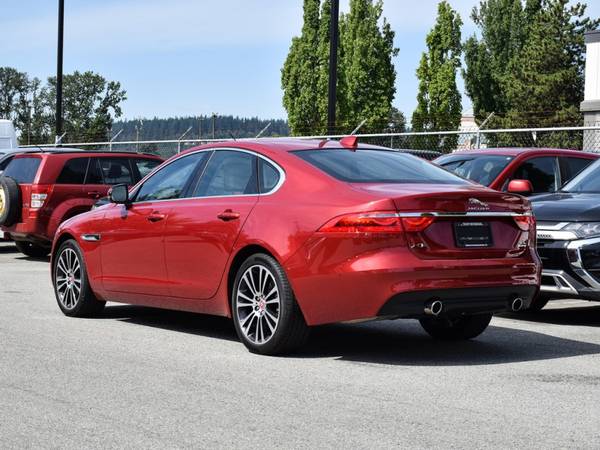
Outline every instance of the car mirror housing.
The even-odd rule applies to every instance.
[[[111,202],[117,204],[129,204],[129,195],[128,186],[125,184],[119,184],[112,187],[109,194]]]
[[[532,183],[528,180],[524,180],[519,179],[515,180],[511,180],[508,186],[508,192],[513,193],[525,195],[523,194],[530,194],[533,192],[533,188]]]

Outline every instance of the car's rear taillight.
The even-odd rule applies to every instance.
[[[51,188],[43,187],[45,188],[36,187],[32,188],[30,203],[30,209],[39,209],[43,207],[48,197]]]
[[[350,214],[335,218],[323,226],[319,231],[324,232],[353,233],[400,233],[405,231],[412,232],[422,231],[434,222],[434,217],[430,216],[420,217],[401,217],[398,213],[382,211],[384,212],[374,212]]]
[[[518,216],[514,217],[515,222],[519,228],[523,231],[528,231],[532,229],[535,224],[535,220],[534,216],[530,215],[522,215]]]

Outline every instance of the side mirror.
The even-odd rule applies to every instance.
[[[530,194],[533,192],[533,188],[532,183],[528,180],[516,179],[509,182],[508,188],[508,192],[513,193],[524,195]]]
[[[110,199],[112,203],[119,204],[129,204],[129,192],[127,184],[119,184],[112,187],[109,193]]]

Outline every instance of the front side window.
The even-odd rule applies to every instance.
[[[149,159],[135,159],[133,161],[139,173],[141,179],[142,179],[155,169],[161,162],[157,160]]]
[[[24,184],[31,184],[34,180],[41,162],[41,158],[37,157],[27,157],[19,158],[17,157],[12,160],[7,167],[3,175],[14,179],[17,183]]]
[[[234,196],[241,195],[250,195],[258,193],[257,160],[256,156],[248,153],[236,151],[224,150],[218,150],[211,158],[202,176],[193,193],[194,197]]]
[[[562,159],[563,165],[563,184],[574,178],[594,161],[593,160],[585,158],[567,157]]]
[[[494,182],[498,176],[508,165],[513,158],[511,156],[499,155],[474,155],[471,157],[460,159],[451,159],[452,157],[445,159],[439,159],[438,164],[444,168],[460,176],[471,180],[483,185],[488,186]]]
[[[109,185],[124,184],[133,185],[135,182],[129,161],[127,158],[100,158],[100,165],[104,181],[105,184]]]
[[[561,191],[576,193],[600,193],[600,160],[598,160],[585,169],[564,187]]]
[[[460,185],[468,182],[430,163],[412,155],[393,151],[379,150],[361,150],[353,151],[341,149],[321,149],[319,150],[303,150],[292,152],[305,161],[331,176],[345,182],[354,183],[434,183]]]
[[[540,157],[527,160],[518,167],[513,174],[512,179],[518,179],[529,180],[533,187],[533,193],[555,192],[558,188],[558,166],[556,157]]]
[[[77,185],[84,184],[86,173],[87,171],[89,158],[75,158],[73,159],[67,160],[56,182],[58,184],[64,184]]]
[[[180,158],[162,168],[143,183],[135,198],[135,202],[166,200],[181,198],[183,196],[195,173],[197,168],[203,165],[211,152],[201,152]]]

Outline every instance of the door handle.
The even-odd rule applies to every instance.
[[[229,221],[238,220],[240,217],[240,213],[234,212],[232,210],[228,209],[217,215],[218,218],[223,221]]]
[[[158,212],[153,212],[148,216],[147,220],[151,222],[158,222],[164,220],[166,217],[166,215]]]
[[[101,193],[97,191],[89,191],[91,192],[87,192],[87,195],[91,197],[93,197],[97,199],[101,197]]]

